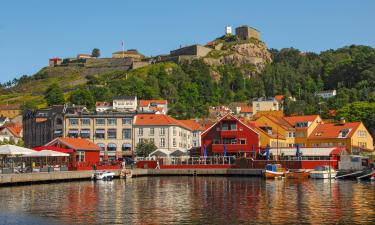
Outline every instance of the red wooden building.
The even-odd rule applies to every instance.
[[[204,155],[204,149],[206,146],[207,156],[219,155],[223,156],[224,152],[224,145],[226,148],[227,156],[233,155],[251,157],[253,147],[255,152],[259,149],[260,141],[259,135],[256,130],[241,121],[232,114],[227,114],[214,124],[202,133],[201,137],[202,141],[201,148],[201,155]]]

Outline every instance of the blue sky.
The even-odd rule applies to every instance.
[[[334,49],[352,44],[361,44],[375,47],[375,1],[369,0],[354,1],[342,0],[316,0],[312,1],[294,0],[264,0],[260,1],[240,0],[191,0],[187,1],[169,0],[150,1],[102,0],[69,0],[59,1],[25,0],[2,0],[0,4],[0,83],[25,74],[31,75],[47,64],[50,57],[73,57],[80,53],[91,53],[92,48],[96,47],[101,49],[102,57],[110,57],[112,52],[121,50],[121,40],[125,41],[125,48],[137,49],[147,56],[166,53],[182,45],[198,43],[203,44],[223,34],[225,25],[236,26],[246,24],[254,27],[261,31],[261,36],[269,48],[295,47],[303,51],[311,51],[318,52],[329,49]]]

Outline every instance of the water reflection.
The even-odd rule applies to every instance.
[[[359,183],[348,181],[332,182],[313,180],[298,181],[290,180],[266,180],[259,178],[194,177],[153,177],[151,178],[138,178],[130,180],[116,180],[112,182],[93,182],[89,181],[12,187],[0,187],[0,193],[2,218],[12,218],[12,215],[19,215],[18,220],[11,221],[7,220],[7,224],[30,224],[30,221],[41,221],[33,224],[43,224],[43,221],[52,221],[64,224],[213,224],[295,223],[326,224],[348,223],[353,224],[371,223],[375,221],[375,184]]]

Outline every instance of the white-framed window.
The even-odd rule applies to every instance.
[[[105,129],[96,129],[95,134],[95,138],[100,139],[104,139],[105,137]]]
[[[77,151],[76,156],[76,161],[79,162],[84,162],[85,160],[85,152],[83,151]]]
[[[76,118],[72,119],[74,118],[70,119],[69,120],[69,124],[73,126],[79,125],[78,124],[78,119]]]
[[[165,128],[160,128],[160,136],[164,136],[165,134]]]
[[[176,147],[177,145],[176,138],[173,138],[173,147]]]
[[[90,119],[88,118],[82,118],[81,121],[81,125],[90,125]]]
[[[139,136],[143,136],[143,128],[138,128],[138,134]]]
[[[154,128],[150,128],[150,136],[153,136],[154,134]]]
[[[193,140],[193,147],[197,147],[197,140]]]
[[[160,141],[160,147],[165,147],[165,138],[161,138]]]
[[[108,118],[107,120],[107,124],[110,125],[116,125],[117,123],[117,119],[115,118]]]
[[[240,139],[240,144],[245,145],[246,143],[246,139]]]
[[[123,139],[131,139],[131,129],[127,128],[123,129]]]
[[[105,125],[105,119],[101,118],[97,118],[96,121],[96,125]]]
[[[115,129],[108,129],[107,131],[107,135],[108,139],[116,139],[117,137],[117,130]]]
[[[123,118],[122,121],[122,125],[131,125],[132,121],[132,119],[130,118]]]
[[[176,127],[173,127],[173,136],[176,136],[177,134],[177,132]]]
[[[82,129],[80,133],[81,138],[90,138],[90,129]]]
[[[364,130],[359,130],[358,133],[358,137],[362,138],[366,138],[367,136],[367,132]]]

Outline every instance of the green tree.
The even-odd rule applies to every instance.
[[[94,98],[92,94],[89,90],[81,88],[80,88],[71,92],[69,99],[70,103],[78,105],[83,105],[91,109],[94,107],[95,103],[95,102]]]
[[[100,57],[100,49],[96,48],[95,47],[92,51],[92,52],[91,56],[96,58]]]
[[[151,153],[157,149],[156,145],[151,141],[145,140],[140,142],[139,142],[136,147],[136,155],[139,157],[148,157],[150,153]]]
[[[64,93],[60,86],[54,83],[48,87],[44,94],[44,98],[49,106],[56,105],[63,105],[65,102],[64,97]]]

